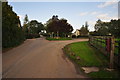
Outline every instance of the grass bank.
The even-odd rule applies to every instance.
[[[46,40],[53,41],[65,40],[72,40],[72,38],[61,38],[63,37],[59,38],[53,38],[47,37]]]
[[[111,72],[104,69],[104,68],[108,67],[109,63],[109,61],[102,53],[97,50],[93,48],[88,45],[88,42],[75,42],[77,43],[73,43],[68,45],[64,47],[64,51],[69,58],[79,65],[80,69],[82,67],[98,67],[101,69],[97,72],[94,72],[88,73],[88,77],[89,76],[93,78],[97,78],[95,77],[100,78],[105,78],[118,77],[118,73],[115,71],[111,71]],[[77,59],[78,55],[80,59],[79,60]]]

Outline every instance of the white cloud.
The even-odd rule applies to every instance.
[[[118,19],[118,17],[116,16],[110,16],[106,13],[107,14],[101,14],[97,15],[97,19],[100,19],[104,21],[110,21],[112,19]]]
[[[111,16],[111,17],[107,14],[99,14],[95,17],[98,19],[94,20],[88,21],[88,23],[90,31],[94,31],[94,27],[96,23],[97,20],[100,19],[105,22],[108,22],[112,19],[118,19],[117,16]]]
[[[91,30],[89,31],[94,31],[94,26],[96,22],[97,21],[88,21],[88,23],[89,27],[87,27]]]
[[[95,25],[96,21],[88,21],[88,24],[93,25]]]
[[[91,13],[91,15],[95,15],[99,13],[95,11]]]
[[[88,12],[84,12],[80,13],[80,16],[84,16],[88,14]]]
[[[118,9],[118,5],[114,5],[113,7],[114,9]]]
[[[118,3],[118,0],[111,0],[110,2],[106,2],[99,5],[98,4],[98,8],[103,8],[108,6],[113,5]]]
[[[107,18],[108,14],[107,13],[105,14],[101,14],[97,15],[97,18],[100,19],[107,19],[108,17]]]

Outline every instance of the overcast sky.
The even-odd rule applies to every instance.
[[[17,16],[20,16],[21,23],[23,24],[23,20],[26,13],[27,14],[29,18],[29,20],[38,20],[40,22],[44,23],[54,15],[58,15],[59,20],[60,18],[64,18],[68,20],[68,24],[69,22],[73,27],[75,32],[76,29],[80,29],[82,25],[84,25],[87,20],[89,26],[89,30],[92,31],[94,30],[94,25],[97,20],[100,19],[103,21],[110,21],[112,19],[117,19],[118,17],[118,3],[116,2],[9,2],[10,5],[13,6],[13,10],[19,15]]]

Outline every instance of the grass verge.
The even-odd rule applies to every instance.
[[[109,61],[102,53],[97,50],[93,48],[88,45],[88,42],[75,42],[77,43],[73,43],[68,45],[63,48],[65,49],[63,49],[67,56],[81,67],[86,67],[84,66],[89,67],[99,67],[100,69],[100,71],[96,72],[92,72],[87,75],[93,78],[97,78],[95,77],[100,78],[105,78],[118,77],[117,73],[118,74],[116,71],[110,71],[112,72],[105,70],[103,69],[107,67],[108,67]],[[80,60],[76,59],[76,57],[78,57],[79,55]]]
[[[97,72],[92,72],[87,74],[93,78],[119,78],[119,73],[116,71],[109,71],[105,70],[101,70]]]

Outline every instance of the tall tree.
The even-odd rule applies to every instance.
[[[26,14],[24,19],[23,28],[24,31],[27,35],[29,32],[29,20],[27,14]]]
[[[98,18],[98,22],[97,20],[95,26],[94,25],[96,35],[101,35],[101,36],[109,34],[108,33],[108,27],[107,27],[105,22],[104,22],[99,19]]]
[[[109,35],[110,34],[116,36],[114,37],[119,37],[120,31],[120,26],[119,25],[120,19],[116,20],[112,20],[109,22],[103,22],[100,20],[97,21],[95,25],[95,30],[94,35]]]
[[[16,46],[17,45],[24,41],[25,37],[24,39],[24,32],[23,32],[21,27],[19,26],[21,25],[20,22],[19,18],[15,12],[13,11],[11,6],[7,4],[9,3],[7,2],[3,2],[2,5],[2,36],[3,36],[2,40],[2,44],[3,48]]]
[[[25,16],[23,25],[24,25],[28,24],[29,20],[27,14]]]
[[[40,22],[38,24],[37,33],[41,32],[42,30],[46,30],[45,29],[44,25]]]
[[[80,30],[80,35],[83,36],[88,36],[89,30],[88,31],[88,26],[89,26],[87,22],[85,22],[85,27],[83,24]]]
[[[88,33],[86,29],[86,26],[85,28],[83,24],[82,27],[80,29],[80,34],[81,36],[85,36],[89,34]]]
[[[40,24],[37,20],[34,20],[30,21],[29,25],[30,33],[34,33],[32,34],[36,33],[39,34],[37,33],[41,32],[41,30],[44,30],[44,26],[40,21]]]
[[[120,24],[120,19],[116,20],[112,20],[107,24],[109,32],[110,33],[116,37],[120,37],[119,35],[120,33],[120,27],[119,22]]]
[[[96,23],[94,27],[96,32],[97,31],[101,28],[103,22],[102,22],[99,18],[97,22],[96,20]]]
[[[85,27],[87,31],[89,26],[87,20],[85,23]]]
[[[49,19],[49,24],[47,21],[47,31],[48,33],[57,35],[60,34],[58,35],[62,37],[63,35],[67,35],[71,33],[73,30],[73,28],[69,23],[68,24],[66,19],[60,19],[59,21],[58,16],[53,16],[52,19]]]

